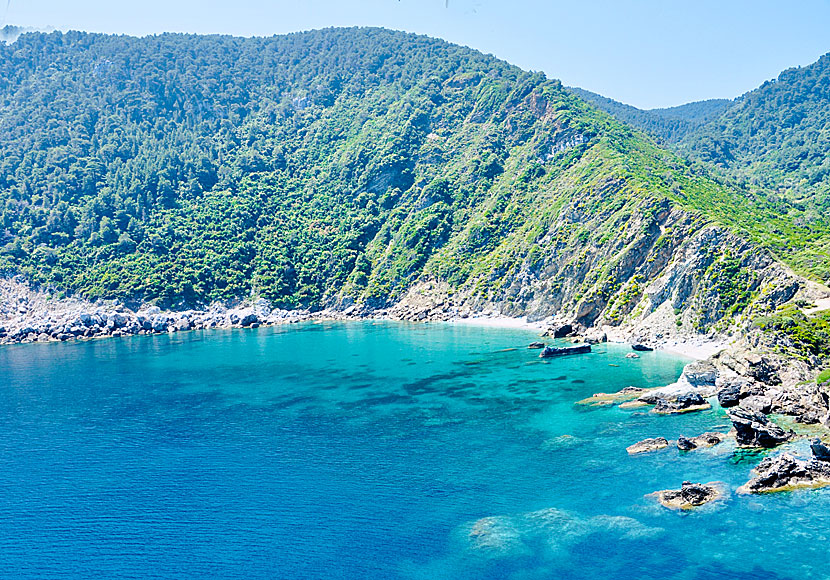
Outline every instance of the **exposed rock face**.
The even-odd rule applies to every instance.
[[[683,451],[688,451],[699,448],[711,447],[720,443],[726,439],[726,434],[715,432],[707,432],[690,439],[679,435],[677,442],[677,447]]]
[[[718,393],[718,403],[724,408],[728,408],[737,406],[742,398],[747,395],[742,390],[747,383],[747,381],[738,379],[734,379],[724,383]]]
[[[627,451],[630,455],[654,451],[668,447],[668,440],[662,437],[656,438],[649,438],[638,442],[626,448]]]
[[[759,493],[790,490],[800,488],[809,488],[830,485],[830,462],[816,459],[808,461],[800,460],[789,454],[785,453],[774,457],[767,457],[753,470],[756,476],[738,489],[738,493]]]
[[[721,497],[721,493],[716,483],[701,484],[684,481],[680,490],[664,490],[657,493],[658,501],[664,506],[673,509],[677,509],[686,510],[703,505]]]
[[[791,439],[795,434],[791,431],[787,432],[773,422],[765,414],[740,407],[736,407],[727,412],[736,430],[736,439],[739,446],[748,447],[772,448]]]

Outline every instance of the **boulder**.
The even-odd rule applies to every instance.
[[[736,380],[727,382],[723,385],[718,393],[718,401],[722,408],[727,408],[737,406],[741,400],[745,395],[742,391],[745,382]]]
[[[632,455],[641,453],[650,452],[665,448],[669,445],[668,440],[662,437],[655,438],[648,438],[638,442],[626,448],[627,452]]]
[[[630,359],[639,359],[640,357],[638,354],[634,353],[629,353],[625,355],[625,358]]]
[[[256,322],[258,322],[258,318],[256,314],[252,311],[243,311],[240,316],[239,324],[244,327],[249,326]]]
[[[686,510],[703,505],[721,497],[721,493],[716,483],[712,482],[707,484],[693,483],[688,481],[684,481],[680,490],[664,490],[657,493],[658,501],[664,506],[673,509],[677,509]]]
[[[681,451],[688,451],[700,448],[711,447],[720,443],[726,439],[726,434],[715,432],[707,432],[692,438],[688,438],[681,436],[678,437],[677,446]]]
[[[821,461],[830,461],[830,450],[819,438],[815,438],[811,440],[811,450],[815,459]]]
[[[729,417],[736,430],[736,439],[739,446],[744,447],[753,447],[772,448],[791,439],[795,434],[791,431],[787,432],[773,422],[765,414],[739,406],[728,410]]]
[[[682,374],[691,386],[698,387],[715,387],[718,376],[718,370],[713,364],[707,361],[697,361],[686,365]]]
[[[589,344],[596,344],[603,343],[607,342],[607,334],[602,331],[593,331],[586,334],[584,341]]]
[[[653,351],[654,349],[651,347],[641,343],[635,343],[631,345],[631,346],[633,350],[643,352]]]
[[[573,326],[570,324],[563,324],[551,327],[545,334],[554,338],[563,338],[573,333]]]
[[[545,344],[541,342],[533,342],[528,345],[529,350],[530,349],[543,349],[545,346]]]
[[[808,461],[800,460],[787,453],[772,457],[766,457],[753,471],[756,476],[738,489],[738,493],[759,493],[779,491],[784,491],[801,488],[812,488],[830,485],[830,462],[814,459]]]
[[[710,409],[711,405],[698,393],[685,393],[677,396],[675,400],[671,400],[662,398],[658,399],[652,412],[660,414],[674,414],[691,412]]]

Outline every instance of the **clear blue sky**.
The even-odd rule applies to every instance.
[[[6,23],[19,25],[142,35],[170,31],[243,35],[268,35],[333,26],[380,26],[435,36],[493,54],[526,69],[539,70],[570,85],[580,86],[643,108],[669,106],[707,98],[739,96],[788,67],[809,64],[830,50],[830,0],[801,0],[794,2],[759,0],[549,0],[299,0],[289,1],[243,0],[136,0],[121,3],[110,0],[10,0]]]

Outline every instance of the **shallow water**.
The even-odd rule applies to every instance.
[[[77,343],[15,346],[0,348],[0,578],[535,578],[802,579],[829,578],[830,489],[757,497],[734,496],[686,515],[666,510],[644,495],[685,481],[723,481],[734,491],[761,457],[736,454],[730,445],[683,454],[674,449],[629,458],[624,447],[647,436],[692,436],[727,422],[721,409],[682,417],[658,417],[636,410],[576,407],[573,402],[599,391],[672,383],[688,360],[651,352],[632,362],[621,345],[599,345],[593,354],[543,361],[525,345],[536,337],[525,331],[464,326],[364,322],[315,324]]]

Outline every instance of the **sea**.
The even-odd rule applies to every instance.
[[[228,329],[66,343],[17,345],[0,347],[0,579],[540,579],[801,580],[830,578],[830,488],[749,497],[735,492],[765,454],[736,449],[733,442],[685,453],[672,448],[630,457],[625,448],[646,437],[674,438],[729,428],[728,418],[715,402],[712,410],[680,416],[655,416],[646,408],[593,407],[575,403],[598,392],[614,392],[628,386],[655,387],[676,381],[688,359],[659,352],[640,353],[640,359],[626,359],[626,345],[600,344],[590,354],[543,360],[527,344],[540,338],[532,331],[458,324],[357,321],[309,323],[253,329]],[[722,483],[725,497],[688,513],[663,508],[652,493],[680,487],[683,481]],[[803,440],[787,446],[801,456],[808,451]]]

